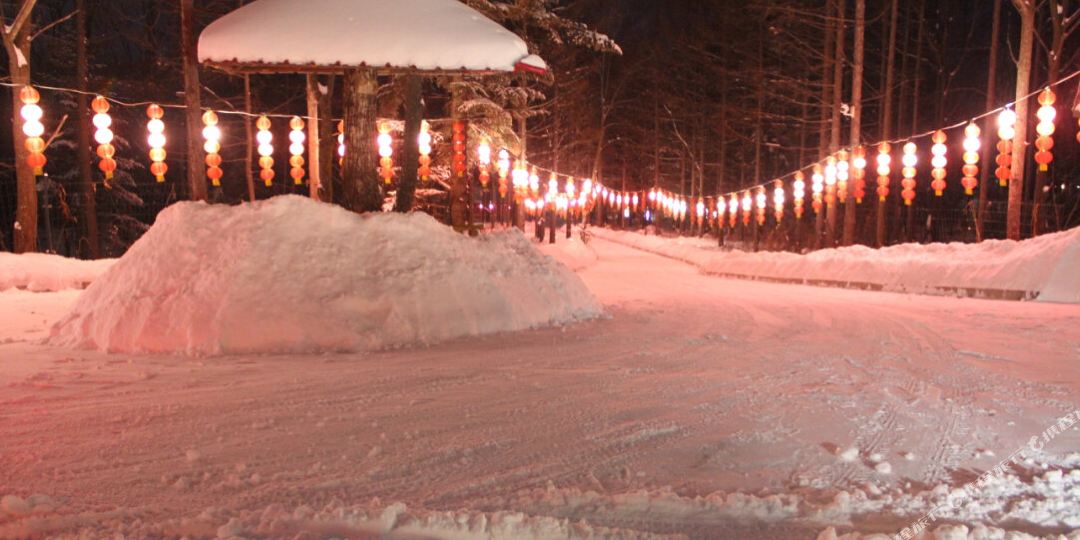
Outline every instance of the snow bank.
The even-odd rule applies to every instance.
[[[161,212],[155,225],[110,270],[87,289],[71,312],[52,329],[51,344],[123,352],[214,354],[371,350],[577,321],[598,315],[602,309],[574,273],[536,251],[520,233],[510,232],[471,239],[458,235],[425,214],[382,214],[361,216],[333,206],[290,195],[239,208],[182,202]]]
[[[200,36],[199,57],[202,62],[257,62],[274,64],[414,67],[425,70],[455,69],[513,71],[520,61],[537,70],[547,67],[542,60],[530,54],[524,41],[498,24],[457,0],[262,0],[240,7],[209,25]]]
[[[555,244],[548,243],[546,239],[537,245],[540,251],[550,256],[575,272],[583,270],[595,264],[598,260],[597,254],[579,234],[570,239],[566,239],[561,233]]]
[[[1080,303],[1080,228],[1023,241],[988,241],[978,244],[905,244],[878,250],[862,246],[822,250],[803,255],[784,252],[751,253],[721,250],[714,246],[707,246],[697,239],[692,242],[593,228],[592,233],[599,237],[688,262],[708,273],[735,277],[925,294],[1022,299],[1036,299],[1049,302]]]
[[[34,253],[16,254],[0,252],[0,291],[16,288],[37,292],[50,292],[68,289],[78,289],[85,288],[114,263],[113,259],[90,261],[71,259],[55,255]]]

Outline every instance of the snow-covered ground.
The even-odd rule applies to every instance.
[[[1021,241],[991,240],[976,244],[903,244],[878,250],[864,246],[819,250],[803,255],[786,252],[748,252],[720,249],[715,240],[690,237],[671,238],[591,227],[590,233],[606,239],[687,262],[715,275],[796,283],[939,295],[1005,299],[1034,299],[1047,302],[1080,303],[1080,228]]]
[[[1080,528],[1080,434],[1074,425],[1048,434],[1047,429],[1080,408],[1080,306],[919,296],[722,279],[678,261],[595,238],[590,244],[561,242],[543,250],[572,265],[610,316],[576,325],[462,339],[428,347],[348,354],[230,355],[205,360],[176,356],[136,356],[64,349],[37,343],[78,299],[79,292],[0,291],[0,497],[0,538],[41,537],[215,538],[815,538],[852,533],[893,535],[936,508],[935,538],[1009,538],[998,528],[1057,538]],[[964,486],[1025,447],[1016,465],[965,492]]]

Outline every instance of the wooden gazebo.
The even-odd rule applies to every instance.
[[[344,191],[340,200],[345,207],[362,212],[380,210],[383,196],[377,175],[378,157],[375,150],[377,77],[390,75],[407,76],[405,101],[406,121],[403,163],[416,163],[421,116],[421,81],[422,77],[526,71],[543,73],[548,68],[541,58],[530,54],[524,41],[482,14],[456,0],[258,0],[228,14],[209,25],[199,37],[199,61],[205,65],[233,73],[267,73],[344,74],[344,119],[346,148],[364,151],[347,151],[343,167]],[[318,100],[308,96],[309,161],[318,161]],[[405,166],[399,189],[398,209],[408,209],[416,182],[416,167]],[[465,170],[454,167],[451,196],[458,207],[465,202]],[[318,171],[311,171],[312,196],[318,197]],[[463,207],[453,212],[455,224],[464,213]],[[457,119],[457,110],[451,110],[451,117]],[[407,201],[400,200],[404,190]]]

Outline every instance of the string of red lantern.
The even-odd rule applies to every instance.
[[[205,160],[207,167],[207,176],[211,181],[212,185],[216,186],[220,186],[220,180],[223,176],[223,172],[221,168],[222,160],[220,153],[221,147],[220,141],[222,136],[221,130],[218,126],[219,121],[218,117],[214,111],[208,110],[203,114],[202,119],[204,124],[204,128],[202,133],[204,138],[204,150],[207,154]]]
[[[304,120],[295,115],[290,121],[290,132],[289,136],[290,142],[289,150],[290,154],[290,175],[293,179],[295,185],[302,185],[305,174],[305,160],[303,156],[305,149],[306,135],[304,131],[305,125]]]
[[[258,144],[257,151],[260,156],[258,162],[260,169],[259,177],[264,183],[266,187],[271,187],[275,176],[273,168],[274,162],[273,156],[274,150],[272,143],[273,139],[273,135],[271,131],[271,122],[269,118],[265,116],[261,116],[256,123],[257,132],[256,139]]]
[[[1037,112],[1038,123],[1036,129],[1038,136],[1035,142],[1036,149],[1035,160],[1043,173],[1048,170],[1053,158],[1051,151],[1054,145],[1053,135],[1055,131],[1056,110],[1053,106],[1057,98],[1051,89],[1047,88],[1039,95],[1038,101],[1041,106]]]
[[[878,148],[879,153],[877,157],[877,187],[876,192],[879,197],[879,201],[883,202],[886,201],[890,191],[890,179],[892,158],[891,155],[891,145],[887,142],[881,142]]]
[[[112,144],[115,135],[111,129],[112,119],[108,113],[110,106],[107,100],[101,96],[96,96],[90,105],[95,113],[91,121],[96,129],[94,137],[98,145],[96,153],[100,160],[98,166],[104,174],[106,180],[105,185],[109,185],[108,181],[113,178],[117,165],[114,159],[115,153],[115,148]]]
[[[916,195],[915,190],[917,184],[915,178],[917,173],[916,168],[918,162],[917,151],[917,146],[912,142],[908,142],[903,146],[902,171],[903,180],[901,182],[902,191],[901,195],[905,205],[911,206]]]
[[[931,151],[932,178],[931,187],[935,192],[936,196],[941,197],[947,185],[946,180],[947,173],[946,169],[947,163],[946,152],[947,154],[947,148],[945,144],[947,138],[943,130],[938,130],[932,137],[933,144]]]
[[[978,180],[977,178],[979,170],[978,165],[980,159],[981,141],[980,139],[981,131],[977,124],[971,122],[965,129],[964,152],[963,157],[964,165],[962,170],[963,176],[961,183],[965,191],[965,195],[974,195],[974,190],[978,185]]]
[[[28,152],[27,164],[32,170],[34,175],[42,175],[44,167],[47,161],[44,155],[45,142],[42,137],[44,133],[44,126],[41,121],[44,115],[43,110],[40,106],[40,94],[34,87],[26,86],[20,90],[20,99],[23,104],[20,111],[23,122],[23,132],[26,138],[25,147]]]
[[[418,136],[419,162],[418,174],[421,180],[425,182],[430,180],[431,170],[432,137],[429,124],[426,120],[421,122],[421,128]]]
[[[164,132],[165,126],[163,120],[164,110],[160,105],[152,104],[147,107],[146,113],[149,119],[147,124],[149,152],[149,157],[151,161],[150,172],[154,175],[157,182],[161,183],[165,181],[165,177],[168,167],[165,161],[167,154],[165,149],[166,139]]]

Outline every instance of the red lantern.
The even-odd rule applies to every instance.
[[[418,138],[419,157],[418,160],[419,164],[418,173],[421,180],[426,181],[430,180],[431,168],[432,137],[430,131],[430,127],[427,121],[422,121],[421,128]]]
[[[850,176],[850,165],[848,152],[844,151],[839,151],[838,158],[836,165],[836,194],[838,202],[842,204],[846,203],[848,192]]]
[[[813,168],[812,178],[812,205],[815,215],[819,214],[822,210],[823,204],[824,178],[821,165],[816,163]]]
[[[394,175],[392,154],[393,156],[393,150],[392,146],[393,140],[390,134],[390,126],[385,123],[379,124],[377,140],[378,150],[380,158],[380,175],[384,180],[384,184],[391,184]]]
[[[339,157],[339,166],[343,166],[344,159],[346,151],[344,129],[344,122],[339,120],[338,127],[338,131],[337,140],[338,142],[337,153]]]
[[[866,194],[866,169],[867,165],[866,152],[864,146],[857,146],[853,152],[852,166],[854,170],[854,186],[853,193],[857,204],[861,204]]]
[[[30,86],[24,86],[20,91],[20,98],[23,104],[20,112],[23,119],[23,132],[26,137],[25,147],[28,151],[27,164],[32,170],[34,175],[38,176],[44,173],[43,168],[47,160],[43,154],[45,143],[42,137],[44,133],[44,126],[41,121],[43,117],[43,109],[39,106],[40,96],[37,90]]]
[[[838,168],[835,156],[830,156],[826,159],[825,174],[825,203],[828,208],[832,208],[836,201],[836,188]]]
[[[203,136],[205,140],[204,145],[204,151],[206,152],[207,176],[211,181],[212,185],[219,186],[223,173],[220,167],[221,160],[219,155],[221,148],[220,140],[222,134],[218,124],[218,117],[214,111],[209,110],[204,113],[202,119],[204,123]]]
[[[1007,108],[1000,113],[998,120],[998,133],[1000,141],[997,146],[999,153],[997,157],[997,163],[998,167],[995,172],[995,176],[999,179],[999,183],[1001,187],[1006,187],[1011,177],[1011,169],[1013,142],[1015,135],[1015,126],[1017,119],[1015,112]]]
[[[1035,142],[1036,150],[1035,159],[1039,166],[1039,170],[1043,172],[1047,171],[1053,159],[1052,149],[1054,145],[1053,135],[1055,131],[1056,110],[1054,106],[1056,95],[1047,87],[1040,95],[1038,99],[1041,106],[1037,113],[1039,121],[1036,127],[1038,136]]]
[[[805,185],[805,174],[801,171],[797,171],[794,176],[794,180],[792,186],[792,192],[794,203],[794,212],[797,219],[801,219],[804,213]]]
[[[306,135],[304,131],[305,123],[300,117],[294,117],[290,121],[290,145],[289,149],[290,153],[290,176],[294,181],[294,185],[301,185],[305,174],[304,166],[306,161],[303,156],[305,149]]]
[[[785,193],[784,193],[782,180],[777,179],[774,183],[773,200],[775,217],[778,224],[782,221],[784,215]]]
[[[164,124],[162,119],[165,111],[158,104],[153,104],[147,107],[146,113],[149,119],[147,124],[148,136],[147,140],[150,147],[149,156],[152,163],[149,171],[155,176],[156,180],[160,183],[165,181],[165,175],[168,169],[167,164],[164,162],[167,154],[164,148],[166,142],[166,138],[164,134]]]
[[[936,196],[940,197],[947,186],[946,179],[947,171],[946,173],[947,160],[946,156],[947,150],[945,143],[947,139],[945,134],[942,130],[938,130],[933,134],[932,139],[934,143],[931,149],[932,157],[931,163],[933,168],[931,186],[934,190]]]
[[[466,124],[462,121],[458,120],[453,123],[452,128],[452,148],[453,152],[452,165],[452,171],[456,178],[464,178],[467,173],[466,138]]]
[[[114,159],[115,149],[112,144],[114,135],[111,129],[112,121],[111,117],[108,113],[110,106],[107,100],[102,96],[96,96],[90,105],[95,113],[91,121],[96,128],[95,135],[95,140],[98,144],[97,153],[100,159],[99,168],[104,174],[106,180],[112,179],[117,166]]]
[[[909,142],[903,146],[903,166],[902,173],[903,177],[902,184],[902,191],[901,195],[906,206],[911,206],[916,195],[915,190],[917,184],[915,178],[917,173],[916,168],[918,162],[916,145],[912,142]]]
[[[981,140],[980,142],[981,129],[972,121],[965,129],[964,152],[963,157],[964,165],[962,170],[963,176],[961,183],[964,188],[967,195],[973,195],[974,190],[978,185],[977,177],[979,172],[978,163],[980,158]]]
[[[273,139],[273,135],[270,130],[271,126],[271,122],[267,116],[262,116],[256,121],[256,126],[258,130],[256,137],[258,144],[257,151],[260,156],[258,161],[260,169],[259,175],[267,187],[271,187],[274,177],[274,173],[273,169],[274,163],[273,157],[274,149],[272,143]],[[220,184],[214,183],[215,186]]]
[[[877,157],[877,187],[876,192],[879,197],[879,201],[883,202],[886,201],[890,191],[890,179],[892,158],[890,154],[891,150],[889,143],[884,142],[879,145],[878,149],[879,153]]]

